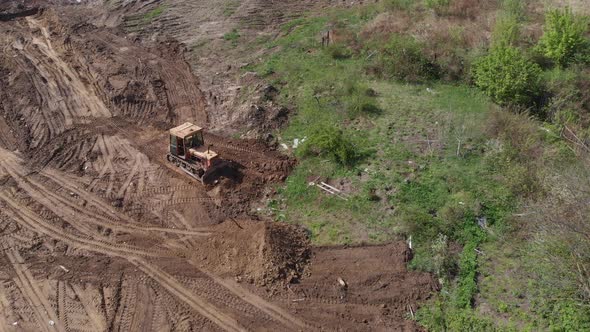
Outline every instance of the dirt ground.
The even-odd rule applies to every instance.
[[[405,270],[410,253],[403,242],[379,247],[311,248],[304,229],[260,220],[252,208],[272,192],[271,186],[284,180],[296,162],[260,141],[225,137],[222,124],[228,119],[228,127],[239,125],[240,115],[231,120],[210,104],[210,98],[202,89],[204,77],[193,74],[184,45],[168,37],[146,37],[120,29],[121,13],[104,7],[102,1],[13,1],[0,4],[0,263],[0,331],[215,331],[402,330],[413,331],[419,328],[408,318],[437,286],[430,275]],[[239,165],[241,177],[221,180],[216,186],[205,187],[166,163],[167,129],[186,120],[213,130],[204,137],[216,152]],[[153,4],[149,2],[116,1],[110,5],[128,9]]]

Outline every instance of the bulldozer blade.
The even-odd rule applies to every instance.
[[[223,160],[217,164],[211,167],[203,174],[201,182],[207,185],[214,184],[219,178],[223,177],[231,179],[236,180],[240,178],[239,173],[238,167],[237,167],[231,162]]]

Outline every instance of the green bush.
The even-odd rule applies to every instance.
[[[358,154],[349,137],[345,136],[343,131],[333,126],[318,126],[311,134],[304,143],[300,150],[301,155],[321,155],[330,156],[333,160],[342,165],[351,165],[356,161]]]
[[[477,272],[477,252],[475,251],[477,246],[475,242],[469,242],[464,248],[459,261],[459,276],[458,283],[455,295],[454,303],[457,308],[471,308],[473,297],[477,292],[476,276]]]
[[[472,74],[475,84],[495,102],[502,105],[507,105],[514,104],[524,106],[531,105],[534,100],[538,97],[541,91],[541,75],[542,71],[540,66],[526,58],[519,49],[509,46],[507,47],[496,47],[487,55],[477,60],[472,67]]]
[[[336,43],[328,46],[326,50],[327,50],[328,54],[334,59],[338,60],[347,59],[351,57],[352,56],[352,52],[349,48],[344,45],[340,43]]]
[[[520,21],[524,19],[525,13],[525,4],[523,0],[502,0],[501,7],[505,14],[514,18],[518,21]]]
[[[492,39],[492,43],[493,47],[504,47],[515,46],[519,38],[520,32],[520,24],[517,18],[513,15],[502,15],[497,18],[493,31]]]
[[[424,54],[423,49],[423,45],[414,38],[400,35],[393,35],[383,48],[378,60],[377,68],[374,68],[377,73],[382,72],[387,76],[411,83],[421,82],[438,78],[439,72],[436,65],[430,61]]]
[[[237,29],[233,29],[232,31],[227,33],[223,35],[224,40],[230,41],[234,41],[240,38],[240,35]]]
[[[376,115],[381,113],[381,109],[379,108],[375,99],[374,90],[370,89],[366,84],[359,83],[359,81],[353,78],[346,80],[341,88],[342,91],[338,97],[342,102],[345,105],[349,118],[354,118],[362,114],[367,115]]]
[[[588,24],[587,20],[575,16],[569,8],[552,10],[547,12],[545,20],[544,33],[539,42],[538,48],[542,54],[553,61],[560,66],[564,67],[575,61],[577,57],[587,57],[589,48],[588,41],[584,36],[588,28]]]

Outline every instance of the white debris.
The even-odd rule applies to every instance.
[[[281,147],[285,150],[288,150],[289,148],[285,143],[281,143]]]
[[[17,326],[18,325],[18,321],[16,321],[12,323],[13,326]]]
[[[63,265],[59,265],[60,268],[67,273],[69,272],[69,269],[65,268]]]
[[[55,324],[56,323],[52,320],[49,320],[49,324],[50,326],[54,326]],[[77,0],[79,1],[81,0]]]
[[[307,138],[308,137],[305,137],[301,139],[297,138],[296,137],[293,141],[293,149],[296,149],[299,145],[304,143]]]

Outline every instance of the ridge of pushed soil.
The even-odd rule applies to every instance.
[[[284,283],[294,282],[300,278],[311,255],[311,245],[305,230],[299,226],[273,222],[257,222],[249,220],[229,220],[215,227],[215,233],[207,239],[195,253],[193,257],[198,260],[211,271],[222,276],[231,276],[240,281],[242,280],[262,286]]]

